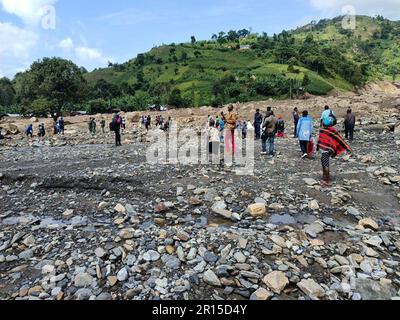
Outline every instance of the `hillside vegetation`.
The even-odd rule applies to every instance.
[[[305,91],[311,94],[324,95],[333,90],[347,91],[356,89],[368,82],[383,79],[395,79],[400,70],[400,23],[387,20],[382,17],[356,16],[356,30],[342,29],[342,17],[312,23],[292,31],[284,31],[278,35],[254,34],[245,29],[214,34],[210,40],[197,41],[194,35],[188,43],[164,45],[150,50],[123,64],[109,64],[108,68],[98,69],[88,73],[83,69],[74,68],[75,79],[65,79],[65,88],[80,88],[79,93],[70,90],[66,92],[57,76],[44,87],[43,81],[48,75],[39,73],[52,69],[39,67],[44,63],[60,66],[53,58],[37,62],[29,71],[17,75],[13,81],[5,79],[0,81],[1,105],[17,108],[46,110],[50,108],[54,111],[84,108],[91,112],[102,112],[112,108],[120,108],[127,111],[145,109],[149,103],[188,107],[210,105],[216,106],[231,102],[243,102],[270,98],[290,98]],[[56,77],[57,89],[53,82]],[[54,94],[55,89],[60,92]]]

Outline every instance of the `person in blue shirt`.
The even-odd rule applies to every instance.
[[[336,118],[334,113],[330,108],[329,106],[325,106],[325,110],[322,114],[321,119],[321,127],[328,127],[335,126],[335,124]]]
[[[297,131],[296,133],[299,140],[302,153],[303,153],[302,157],[303,159],[307,157],[308,155],[308,145],[312,138],[313,134],[313,119],[309,115],[308,111],[303,111],[303,116],[299,120],[297,127]]]
[[[31,124],[29,124],[25,131],[25,132],[27,136],[32,138],[33,136],[33,125]]]

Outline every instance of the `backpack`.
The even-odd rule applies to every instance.
[[[332,117],[332,126],[336,126],[337,124],[337,119],[335,115],[334,115],[332,111],[331,110],[330,117],[331,119]]]
[[[111,123],[110,122],[109,127],[110,131],[115,131],[116,129],[116,122],[114,118]]]
[[[323,119],[323,122],[324,126],[329,127],[336,126],[337,124],[337,119],[335,115],[333,113],[331,109],[329,116]]]

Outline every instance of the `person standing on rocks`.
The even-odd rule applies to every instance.
[[[303,111],[303,115],[301,119],[300,117],[297,127],[296,137],[297,136],[298,137],[300,144],[301,150],[303,154],[302,157],[303,159],[307,157],[308,155],[308,150],[309,144],[312,138],[313,132],[313,121],[311,117],[308,112],[309,111]]]
[[[333,127],[336,123],[336,119],[332,117],[333,113],[331,110],[327,109],[324,111],[329,111],[330,116],[321,118],[322,127],[319,133],[319,139],[317,149],[321,151],[321,159],[323,175],[322,183],[323,187],[328,187],[330,182],[330,158],[334,158],[346,151],[350,151],[351,153],[351,148],[349,146],[340,135],[338,131]],[[328,119],[330,117],[333,119]]]
[[[122,145],[121,142],[121,131],[122,119],[121,117],[117,112],[114,116],[110,125],[110,129],[115,132],[115,143],[117,147]]]
[[[263,122],[263,118],[260,112],[260,109],[257,109],[256,112],[254,119],[255,135],[255,140],[260,140],[261,136],[261,127]]]
[[[89,133],[92,134],[93,130],[92,126],[93,126],[92,118],[90,118],[88,124]]]
[[[234,106],[230,105],[228,109],[228,114],[226,118],[225,142],[226,154],[230,159],[231,154],[234,157],[236,153],[235,130],[237,126],[238,115],[234,112]],[[227,162],[230,164],[230,161]]]
[[[244,121],[242,125],[242,138],[243,140],[247,139],[248,124],[247,121]]]
[[[92,126],[91,124],[92,130],[92,135],[95,136],[96,134],[96,126],[97,126],[95,118],[92,118]]]
[[[220,142],[223,143],[224,143],[224,138],[225,124],[225,120],[222,118],[220,118],[218,123],[218,127],[220,134]]]
[[[104,118],[105,117],[102,117],[100,123],[103,135],[104,133],[105,135],[105,128],[106,122]]]
[[[208,147],[209,155],[209,162],[210,160],[212,164],[219,164],[220,139],[219,132],[217,128],[215,128],[215,122],[212,118],[209,122],[209,126],[207,130],[209,143]]]
[[[121,126],[124,131],[126,130],[126,120],[123,116],[122,121],[122,122]]]
[[[59,124],[57,120],[54,120],[54,125],[53,127],[54,131],[54,135],[57,135],[59,132]]]
[[[2,133],[3,128],[1,126],[0,129],[0,140],[4,139],[4,137]]]
[[[39,137],[45,137],[46,133],[45,130],[45,126],[46,125],[43,124],[39,125]]]
[[[65,122],[63,117],[60,117],[59,122],[58,120],[59,128],[59,133],[63,135],[64,135],[65,129]]]
[[[275,138],[277,130],[276,123],[277,125],[277,120],[271,108],[268,112],[263,124],[263,133],[261,138],[262,140],[262,155],[268,155],[273,157],[275,154]],[[269,151],[267,154],[267,143],[269,140]]]
[[[351,142],[354,140],[354,129],[355,131],[356,118],[351,108],[349,108],[346,115],[344,123],[345,133],[345,138]]]
[[[27,137],[28,137],[32,138],[33,136],[33,125],[31,124],[29,124],[26,129],[25,132]]]
[[[151,126],[151,119],[150,115],[149,115],[146,120],[146,122],[145,126],[147,131],[149,131],[149,129]]]
[[[337,122],[337,119],[333,111],[328,105],[324,107],[326,108],[322,114],[321,118],[321,122],[320,126],[323,127],[331,127],[336,126]]]
[[[298,130],[297,129],[298,123],[300,119],[299,112],[298,113],[298,108],[296,108],[298,107],[294,108],[293,114],[294,128],[294,138],[295,138],[299,137],[297,135]]]

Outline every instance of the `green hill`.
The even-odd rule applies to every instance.
[[[317,95],[325,95],[333,90],[344,91],[354,90],[368,82],[383,79],[395,79],[400,72],[400,22],[389,21],[379,16],[375,18],[364,16],[357,16],[355,30],[342,29],[342,17],[311,23],[300,28],[272,35],[251,33],[247,30],[220,32],[209,40],[197,41],[193,36],[189,43],[164,45],[150,50],[123,64],[110,64],[108,68],[98,69],[88,73],[81,69],[86,84],[81,84],[81,92],[68,102],[59,98],[68,94],[56,95],[55,98],[63,110],[75,108],[79,97],[80,107],[93,112],[100,112],[112,107],[128,110],[136,110],[145,109],[149,103],[168,104],[178,107],[189,107],[207,105],[219,105],[237,101],[242,102],[271,98],[290,98],[305,91]],[[0,90],[9,93],[12,85],[15,91],[15,102],[27,105],[34,100],[42,111],[52,101],[41,91],[35,93],[33,78],[28,71],[19,75],[11,82],[0,83]],[[33,83],[30,89],[25,88],[27,83]],[[41,73],[35,78],[42,79]],[[48,70],[38,66],[38,70]],[[7,101],[13,100],[12,95]]]
[[[201,41],[176,45],[167,45],[155,48],[122,65],[115,65],[86,74],[85,78],[94,86],[98,80],[104,80],[120,87],[129,87],[137,93],[143,94],[151,100],[168,103],[172,90],[178,89],[184,105],[194,106],[261,99],[268,97],[289,97],[291,92],[297,92],[302,86],[311,94],[324,95],[333,90],[352,90],[356,87],[377,79],[389,79],[399,72],[400,60],[399,40],[400,30],[400,23],[386,20],[381,17],[374,18],[363,16],[356,16],[357,25],[355,31],[342,29],[342,17],[311,24],[292,31],[283,31],[280,35],[252,34],[242,31],[216,34],[211,41]],[[250,45],[250,49],[241,50],[241,45]]]

